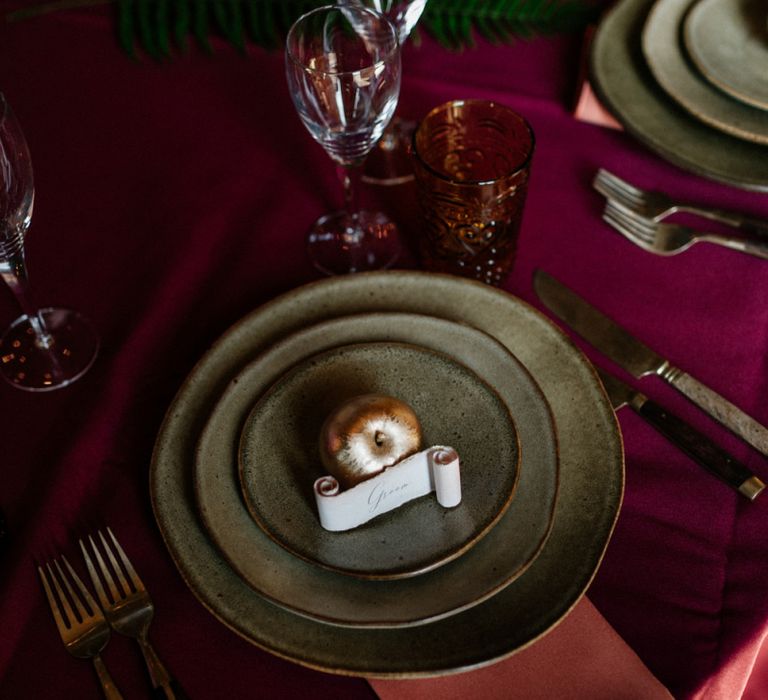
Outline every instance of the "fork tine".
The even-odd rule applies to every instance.
[[[641,189],[624,180],[618,176],[608,171],[603,169],[604,176],[603,176],[606,182],[611,184],[616,190],[624,193],[630,198],[642,200],[646,193]]]
[[[90,577],[100,602],[104,608],[108,608],[111,602],[108,597],[101,580],[96,571],[96,569],[90,556],[82,539],[80,539],[79,542],[82,554]]]
[[[114,602],[121,600],[124,597],[126,589],[120,590],[117,585],[104,560],[92,537],[89,534],[88,539],[102,576],[108,588]]]
[[[70,628],[70,624],[69,619],[65,619],[58,602],[51,587],[49,580],[41,566],[38,566],[38,571],[57,627],[61,631]],[[50,571],[50,567],[47,563],[46,568]],[[51,576],[52,579],[52,571]]]
[[[617,191],[613,183],[609,177],[609,173],[601,168],[598,171],[593,181],[593,187],[607,198],[611,198],[616,196],[620,196],[621,193]]]
[[[604,169],[600,169],[593,183],[594,187],[605,196],[610,199],[615,199],[632,208],[642,206],[644,200],[642,191],[641,191]]]
[[[632,225],[632,222],[622,217],[615,212],[608,212],[606,215],[605,220],[616,228],[625,235],[630,237],[634,240],[645,242],[651,242],[651,239]]]
[[[108,526],[107,530],[124,567],[136,590],[144,590],[144,584],[133,567],[130,561],[111,530]]]
[[[63,579],[68,592],[73,600],[82,620],[86,619],[93,616],[98,616],[99,608],[95,601],[86,588],[83,583],[66,558],[62,555],[61,559],[64,563],[70,575],[71,579],[64,575],[57,560],[55,563]],[[75,594],[69,580],[74,582],[78,589],[82,597]],[[89,610],[84,606],[88,606]],[[84,601],[85,605],[81,602]]]
[[[77,619],[69,601],[66,596],[59,580],[51,567],[50,563],[46,563],[46,567],[55,591],[58,597],[58,607],[66,628],[70,628],[76,623]],[[58,571],[61,572],[60,566]],[[54,560],[56,564],[58,563]]]
[[[635,213],[616,203],[608,202],[605,209],[606,213],[610,214],[612,219],[621,222],[631,230],[638,236],[650,241],[654,240],[657,229],[655,223]]]
[[[605,221],[615,228],[616,230],[627,238],[632,242],[644,247],[649,246],[651,242],[640,236],[637,231],[627,225],[622,219],[618,218],[614,210],[606,210],[603,217]]]
[[[99,530],[98,535],[101,541],[103,547],[121,584],[127,596],[131,591],[131,589],[128,582],[123,573],[123,569],[119,565],[111,547],[106,540],[102,532]],[[124,553],[121,554],[124,561],[126,558]],[[114,536],[111,537],[114,541]]]
[[[604,181],[598,181],[596,180],[594,184],[595,189],[606,197],[607,200],[613,200],[618,201],[627,206],[634,207],[640,206],[642,204],[633,200],[626,195],[626,193],[614,187],[612,183]]]

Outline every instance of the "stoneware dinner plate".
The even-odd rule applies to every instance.
[[[328,320],[284,337],[233,375],[227,388],[211,410],[198,444],[194,472],[195,486],[201,517],[212,538],[231,565],[253,589],[281,606],[309,617],[348,626],[405,626],[452,614],[492,595],[522,573],[535,557],[550,530],[558,483],[557,450],[551,413],[543,395],[527,371],[498,341],[470,326],[424,315],[378,312]],[[318,568],[289,553],[266,536],[247,512],[237,478],[236,450],[245,418],[254,402],[290,367],[324,350],[352,343],[382,342],[415,344],[433,351],[444,352],[493,386],[515,420],[521,452],[520,472],[512,502],[495,525],[481,541],[457,559],[431,572],[405,579],[386,581],[365,581]]]
[[[688,11],[699,0],[657,0],[652,9],[644,26],[642,37],[643,52],[652,73],[664,90],[695,117],[715,128],[737,137],[763,145],[768,144],[768,114],[763,110],[734,99],[715,87],[694,68],[685,54],[681,34],[681,28]],[[719,37],[715,35],[712,41],[718,41]],[[768,73],[768,69],[763,66],[763,70]]]
[[[593,368],[576,346],[547,318],[516,297],[478,282],[432,273],[391,271],[330,278],[297,289],[257,309],[225,333],[197,364],[171,404],[159,433],[149,475],[152,501],[159,528],[186,583],[208,609],[235,632],[264,649],[292,661],[329,672],[380,677],[414,677],[472,668],[504,657],[530,644],[557,624],[583,596],[600,563],[618,515],[624,484],[623,451],[616,418]],[[286,336],[316,322],[352,314],[381,311],[410,311],[470,324],[501,341],[529,371],[543,392],[553,414],[559,449],[559,486],[551,532],[539,554],[522,575],[487,600],[459,613],[423,625],[379,629],[338,627],[292,613],[255,592],[219,552],[200,521],[191,487],[196,441],[216,399],[249,360]],[[406,583],[442,573],[489,543],[502,521],[463,557],[423,576],[380,584]],[[283,564],[281,560],[260,562],[265,568]],[[520,436],[524,460],[525,440]]]
[[[699,0],[687,15],[684,25],[684,41],[691,59],[702,74],[715,86],[740,101],[763,110],[768,110],[768,6],[764,0]]]
[[[721,182],[752,190],[768,191],[768,147],[737,138],[702,122],[668,96],[655,80],[643,57],[641,46],[641,32],[654,0],[624,0],[615,5],[602,20],[593,40],[591,54],[591,78],[593,86],[602,102],[616,117],[626,130],[668,161],[690,172]],[[680,40],[678,35],[674,40],[677,46]]]
[[[258,401],[245,422],[240,444],[240,481],[247,506],[259,526],[279,544],[304,559],[336,571],[365,578],[383,579],[414,575],[433,569],[459,556],[484,536],[508,508],[517,482],[520,450],[510,409],[480,377],[446,355],[412,345],[388,342],[347,345],[312,356],[290,370]],[[457,449],[461,463],[462,501],[456,508],[442,508],[433,492],[347,532],[328,532],[319,523],[313,483],[327,473],[320,461],[318,436],[328,415],[352,397],[368,393],[390,395],[408,404],[418,416],[423,432],[423,446],[446,445]]]

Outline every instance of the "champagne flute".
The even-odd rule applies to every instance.
[[[13,292],[23,313],[5,332],[0,341],[0,374],[15,387],[30,391],[48,391],[66,386],[84,374],[94,361],[98,347],[98,338],[90,323],[76,312],[58,308],[37,308],[30,301],[24,246],[24,238],[31,221],[34,198],[33,174],[28,147],[21,128],[4,96],[0,92],[0,275]]]
[[[416,125],[413,121],[403,119],[395,114],[376,146],[369,155],[364,166],[363,181],[379,185],[396,185],[406,183],[414,178],[409,151],[413,133]],[[374,10],[387,17],[395,27],[401,48],[424,12],[427,0],[337,0],[341,4],[364,6]]]
[[[401,250],[399,234],[394,223],[382,213],[360,210],[357,198],[359,177],[364,159],[381,136],[396,107],[400,84],[400,51],[395,29],[385,17],[366,8],[355,6],[330,5],[310,11],[298,19],[290,29],[286,39],[286,74],[292,99],[302,121],[309,132],[336,164],[344,190],[345,210],[323,216],[313,225],[308,237],[308,252],[315,266],[326,274],[339,274],[386,268],[394,262]]]

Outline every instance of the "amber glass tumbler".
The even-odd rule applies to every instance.
[[[484,100],[458,100],[446,103],[432,110],[420,123],[413,137],[412,155],[424,227],[419,243],[422,262],[426,269],[470,277],[499,286],[511,271],[514,261],[535,142],[533,131],[527,121],[513,110],[497,102]]]

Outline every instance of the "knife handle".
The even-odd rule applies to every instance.
[[[768,455],[768,429],[716,392],[703,384],[690,375],[675,367],[668,365],[659,373],[664,379],[689,399],[712,416],[719,422],[764,455]]]
[[[702,466],[750,500],[754,500],[765,487],[764,483],[756,477],[742,464],[704,435],[678,417],[651,400],[639,394],[631,404],[635,411]]]

